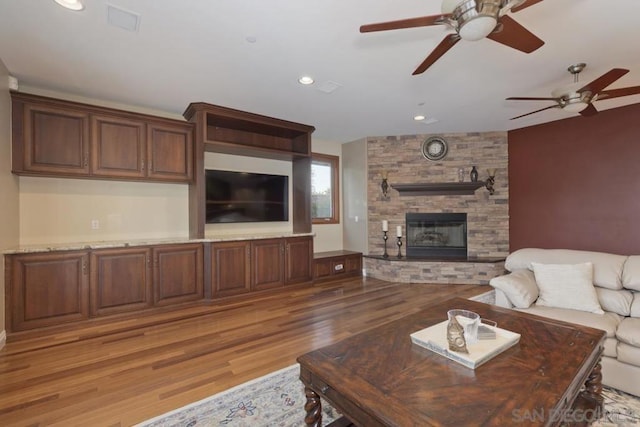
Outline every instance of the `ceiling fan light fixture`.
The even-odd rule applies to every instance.
[[[463,40],[472,41],[480,40],[488,36],[495,28],[497,24],[496,18],[492,16],[478,16],[464,23],[459,29],[458,33]]]
[[[584,102],[579,98],[575,100],[571,100],[566,104],[562,107],[562,110],[573,113],[578,113],[585,109],[588,105],[589,104]]]
[[[76,11],[80,11],[84,9],[84,5],[81,0],[54,0],[56,3],[68,9]]]

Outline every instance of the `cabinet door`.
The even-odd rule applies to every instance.
[[[360,275],[362,270],[362,257],[360,253],[356,255],[350,255],[346,257],[345,262],[345,272],[349,274]]]
[[[313,246],[313,241],[311,236],[305,236],[307,237],[286,238],[286,248],[285,261],[286,271],[285,284],[292,284],[312,281]]]
[[[10,321],[9,330],[14,331],[20,331],[87,319],[89,311],[88,290],[88,256],[86,252],[75,252],[15,255],[10,257],[10,270],[8,289],[10,293],[7,316]]]
[[[253,289],[258,290],[284,286],[284,239],[266,239],[264,240],[257,240],[252,242],[252,259]]]
[[[150,263],[150,251],[146,248],[130,248],[126,249],[110,249],[93,251],[91,255],[90,310],[92,316],[109,314],[143,309],[152,306]]]
[[[178,124],[172,125],[165,125],[150,123],[148,129],[148,176],[155,179],[182,182],[190,182],[193,177],[193,148],[192,125],[187,123],[183,125]]]
[[[53,173],[67,175],[89,175],[89,118],[87,113],[70,108],[26,102],[14,102],[14,108],[22,108],[22,114],[16,114],[14,126],[21,126],[22,138],[14,130],[14,149],[17,153],[22,152],[22,165],[14,165],[14,171],[19,172]],[[21,161],[15,156],[14,161]]]
[[[212,246],[212,268],[212,292],[214,297],[221,297],[242,294],[251,291],[250,242],[246,241],[240,241],[238,242],[232,242],[214,243]]]
[[[188,244],[166,245],[153,248],[154,271],[153,275],[154,303],[160,306],[189,301],[203,299],[203,251],[202,244],[196,244]]]
[[[123,117],[92,115],[91,120],[92,135],[91,140],[91,169],[93,175],[109,177],[143,178],[145,174],[146,138],[146,124],[141,121],[131,120]]]

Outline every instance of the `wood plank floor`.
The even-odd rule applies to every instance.
[[[131,319],[40,336],[33,334],[12,337],[0,354],[0,426],[39,426],[43,425],[78,426],[128,426],[209,396],[233,386],[295,363],[297,356],[345,338],[361,331],[418,311],[427,304],[454,296],[469,297],[491,290],[488,286],[404,284],[391,283],[369,278],[357,278],[348,280],[288,290],[243,301],[211,303],[143,318]]]

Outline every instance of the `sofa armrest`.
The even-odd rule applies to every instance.
[[[496,277],[490,280],[490,285],[496,289],[496,301],[498,301],[498,291],[501,291],[510,304],[518,308],[528,308],[539,297],[539,292],[533,272],[527,269],[521,269],[506,275]]]

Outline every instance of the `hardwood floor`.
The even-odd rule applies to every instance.
[[[26,334],[9,337],[8,343],[0,353],[0,426],[76,425],[89,426],[125,426],[134,424],[206,397],[233,386],[295,363],[297,356],[365,330],[418,311],[426,305],[455,295],[467,298],[490,290],[489,286],[407,284],[391,283],[369,278],[347,280],[288,290],[243,301],[214,302],[157,315],[130,319],[78,329],[69,329],[47,334]]]

